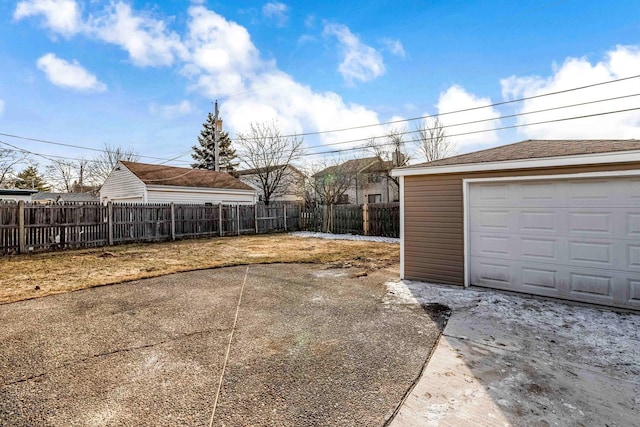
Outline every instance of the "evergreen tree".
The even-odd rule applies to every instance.
[[[209,113],[198,138],[199,146],[192,146],[194,152],[191,155],[195,162],[191,165],[193,168],[215,170],[215,151],[214,128],[214,117],[212,113]],[[220,171],[225,171],[234,175],[239,162],[234,161],[237,157],[236,150],[231,147],[231,140],[227,132],[222,131],[219,135],[219,143]]]
[[[45,182],[43,177],[39,173],[36,166],[29,166],[22,171],[16,175],[15,187],[21,189],[34,189],[40,191],[50,191],[50,186]]]

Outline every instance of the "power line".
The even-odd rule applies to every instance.
[[[291,137],[315,135],[348,131],[399,123],[403,123],[417,120],[421,120],[430,117],[438,117],[453,114],[472,111],[549,96],[576,91],[632,79],[639,78],[640,74],[632,76],[611,80],[553,92],[494,103],[476,107],[451,111],[431,116],[424,116],[413,118],[391,121],[375,124],[363,125],[346,128],[286,135],[280,137]],[[0,132],[0,136],[4,136],[19,139],[43,143],[104,153],[113,153],[112,151],[41,139]],[[637,96],[637,94],[603,100],[599,100],[559,107],[553,107],[549,109],[515,114],[491,119],[487,119],[444,126],[442,127],[452,127],[483,122],[483,121],[496,120],[503,118],[509,118],[533,113],[582,105],[633,96]],[[380,136],[375,135],[371,137],[318,145],[306,148],[309,149],[366,141]],[[190,163],[186,160],[177,160],[181,157],[189,153],[187,152],[172,158],[164,158],[140,155],[139,158],[158,160],[165,162],[176,161],[182,163]],[[416,133],[416,131],[408,131],[401,134],[407,134]],[[245,139],[254,140],[253,136]],[[237,137],[231,141],[239,141]],[[61,156],[51,156],[59,158]]]
[[[317,135],[355,130],[373,127],[422,120],[431,117],[440,117],[453,114],[478,110],[493,107],[519,102],[576,91],[623,81],[639,78],[640,74],[632,76],[591,84],[573,88],[520,98],[488,104],[476,107],[450,111],[433,115],[422,116],[406,119],[402,119],[374,124],[370,124],[337,129],[311,132],[306,132],[295,134],[282,135],[281,137],[295,137]],[[237,142],[238,137],[231,140]],[[246,139],[255,139],[250,137]]]
[[[529,123],[512,125],[488,129],[458,133],[459,134],[446,135],[449,137],[464,136],[474,134],[518,128],[544,124],[574,120],[620,113],[640,110],[640,107],[638,107],[625,109],[598,113],[550,120]],[[334,154],[348,151],[365,150],[369,148],[366,146],[361,146],[357,147],[347,148],[314,153],[309,155],[312,156],[327,154]],[[387,146],[395,144],[392,142],[380,144],[382,146]]]
[[[598,100],[588,101],[567,105],[536,110],[521,113],[517,113],[501,116],[486,119],[482,119],[446,125],[441,126],[443,129],[469,125],[524,116],[538,113],[570,108],[598,103],[640,96],[640,93],[638,93],[625,95]],[[376,138],[384,137],[385,135],[380,136],[374,136],[370,137],[337,142],[306,147],[307,149],[320,148],[357,142],[369,141]],[[421,129],[399,132],[396,134],[403,136],[418,133],[422,130]],[[448,136],[457,136],[455,135],[445,135]]]
[[[104,153],[116,154],[116,152],[104,149],[98,149],[96,148],[77,145],[47,140],[40,139],[31,137],[27,137],[13,134],[4,133],[0,132],[0,136],[3,136],[18,139],[30,141],[43,143],[52,145],[61,146],[80,149],[97,152]],[[140,155],[139,158],[144,158],[156,160],[167,160],[171,161],[171,159],[149,156]],[[185,154],[182,154],[176,158],[178,158]]]

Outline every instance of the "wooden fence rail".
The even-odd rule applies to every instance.
[[[0,255],[37,252],[59,249],[96,247],[136,242],[172,240],[190,238],[264,233],[299,229],[300,207],[296,205],[224,205],[130,204],[110,203],[106,205],[95,203],[42,204],[19,202],[17,203],[0,203]]]
[[[399,203],[385,203],[358,205],[320,205],[301,211],[299,220],[300,230],[319,232],[326,232],[340,234],[355,234],[375,236],[393,237],[398,238],[400,234],[400,214]]]
[[[95,203],[42,204],[19,202],[15,203],[0,203],[0,255],[36,252],[69,248],[87,248],[136,242],[162,241],[202,237],[225,236],[302,230],[327,232],[343,234],[360,234],[393,237],[399,237],[399,203],[357,205],[341,205],[319,206],[304,210],[298,205],[236,205],[138,204],[110,203],[106,205]]]

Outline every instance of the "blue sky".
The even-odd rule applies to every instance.
[[[100,149],[106,144],[132,149],[150,163],[178,157],[170,163],[185,166],[212,101],[218,98],[225,129],[234,137],[252,122],[276,120],[284,133],[306,133],[378,124],[362,129],[305,136],[309,162],[320,161],[330,149],[358,148],[363,143],[350,140],[384,136],[393,127],[413,130],[419,121],[383,125],[389,121],[434,115],[634,76],[640,74],[640,5],[636,0],[607,2],[586,0],[544,1],[422,1],[328,2],[232,1],[21,0],[0,2],[0,133]],[[497,128],[640,107],[640,96],[532,114],[532,111],[640,93],[640,79],[629,80],[532,100],[440,116],[460,153],[530,138],[640,138],[640,110],[504,130]],[[38,154],[92,159],[98,152],[3,136],[0,140]],[[344,158],[366,155],[360,150],[341,152]],[[488,121],[460,126],[450,126],[479,120]],[[500,118],[512,114],[524,114],[514,118]]]

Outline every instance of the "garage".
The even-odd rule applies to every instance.
[[[608,305],[640,305],[640,177],[627,178],[569,179],[499,182],[481,180],[469,182],[469,224],[468,228],[470,284]]]
[[[403,279],[468,286],[479,286],[636,310],[640,309],[640,141],[548,141],[531,140],[394,170],[401,182],[401,275]]]

